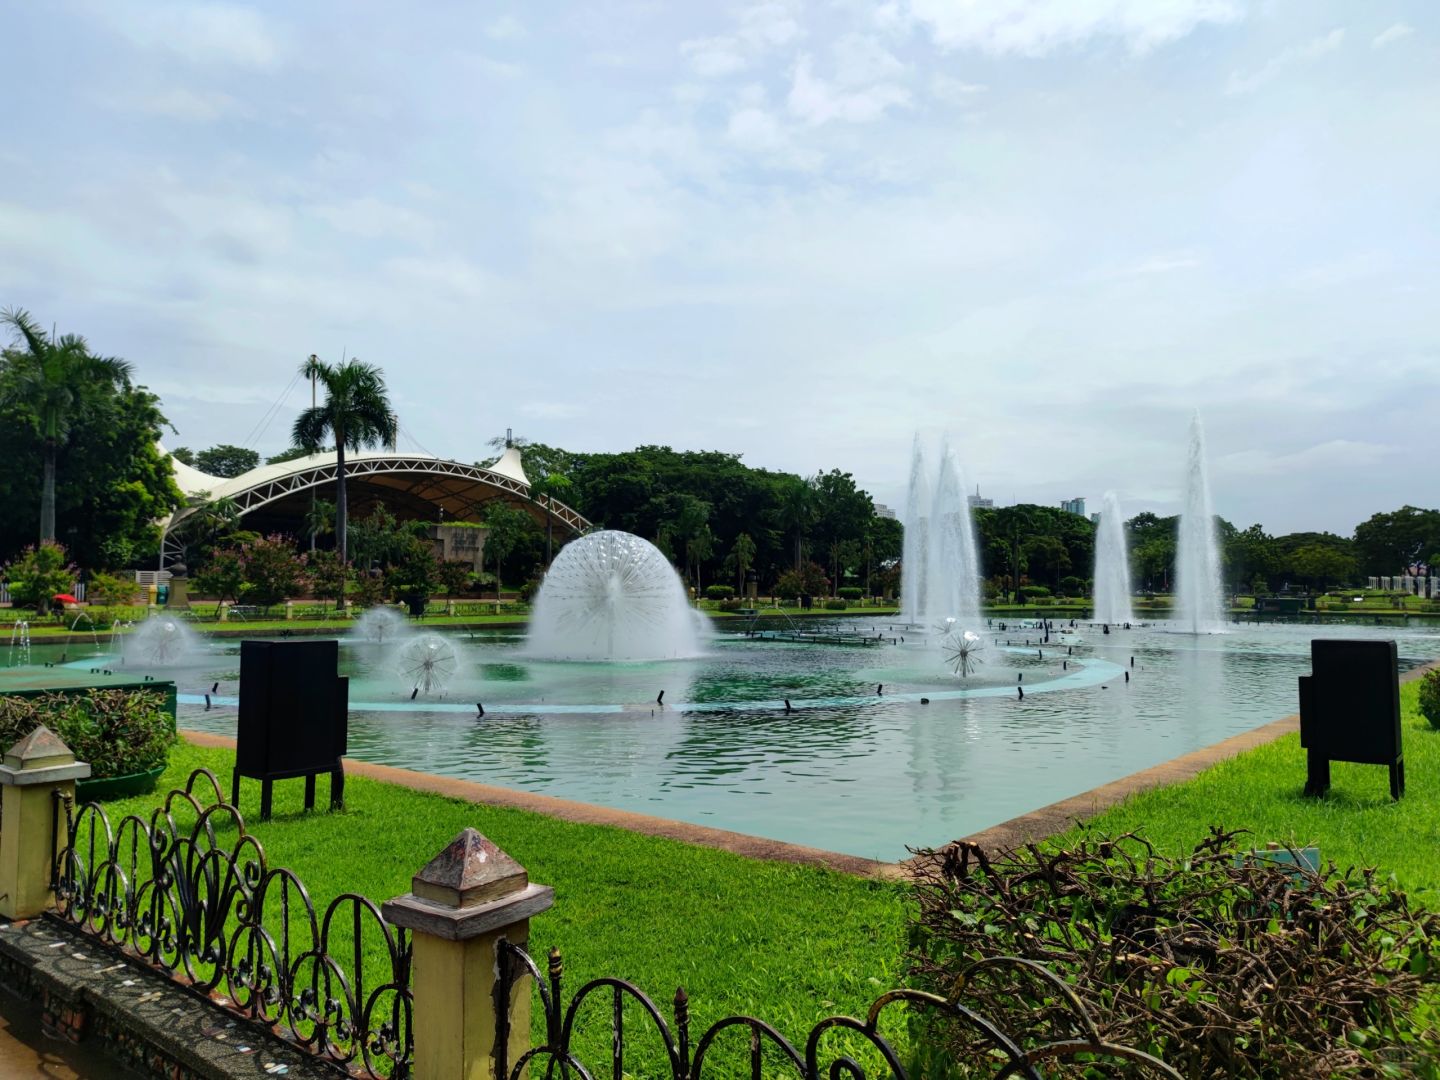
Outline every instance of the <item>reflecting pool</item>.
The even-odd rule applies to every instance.
[[[350,754],[356,758],[693,822],[874,858],[902,859],[908,846],[934,846],[1295,712],[1297,676],[1308,671],[1311,637],[1394,638],[1405,668],[1440,656],[1440,632],[1427,627],[1266,624],[1201,636],[1171,632],[1162,624],[1103,634],[1098,627],[1052,624],[1050,642],[1033,626],[985,626],[979,668],[966,679],[954,674],[935,629],[921,634],[896,624],[846,619],[832,625],[876,638],[871,646],[792,643],[719,635],[698,659],[624,664],[541,661],[524,657],[519,633],[452,634],[458,667],[443,688],[420,694],[396,661],[404,640],[345,640],[341,666],[351,677]],[[152,672],[180,683],[182,727],[234,734],[239,642],[212,640],[180,665]],[[87,669],[96,662],[71,645],[65,663]],[[33,663],[58,659],[59,646],[35,646]],[[219,683],[208,712],[202,695]]]

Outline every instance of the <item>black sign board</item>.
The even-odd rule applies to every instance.
[[[238,807],[240,776],[262,780],[261,820],[270,818],[273,780],[305,777],[305,809],[314,807],[316,774],[329,772],[332,809],[343,805],[344,774],[341,760],[346,751],[348,731],[348,680],[338,675],[338,642],[334,640],[288,641],[242,641],[239,711],[235,770],[232,782],[232,803]]]
[[[1397,650],[1395,641],[1312,639],[1312,675],[1299,677],[1301,744],[1308,752],[1306,794],[1321,795],[1330,787],[1330,761],[1336,760],[1389,766],[1391,797],[1398,800],[1404,791],[1404,769],[1400,719]]]

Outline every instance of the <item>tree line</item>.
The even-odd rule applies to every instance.
[[[832,593],[846,586],[892,596],[898,589],[903,534],[899,521],[876,513],[875,503],[849,473],[836,468],[806,476],[748,466],[738,454],[647,446],[615,453],[581,453],[517,439],[535,505],[565,502],[598,526],[630,531],[654,541],[695,589],[724,584],[742,592],[752,574],[762,591]],[[161,538],[158,522],[186,504],[158,442],[169,425],[154,394],[135,382],[130,363],[94,352],[82,336],[48,332],[24,310],[5,310],[0,317],[12,340],[0,353],[0,501],[0,561],[8,563],[37,542],[63,545],[70,562],[93,572],[153,565]],[[1243,529],[1217,517],[1227,583],[1235,591],[1273,590],[1288,583],[1320,588],[1403,571],[1417,564],[1440,564],[1440,510],[1405,506],[1359,523],[1351,537],[1312,531],[1273,536],[1257,524]],[[1093,570],[1095,527],[1088,519],[1049,507],[1025,504],[974,512],[980,555],[991,593],[1032,584],[1076,595],[1086,590]],[[301,368],[323,388],[325,399],[296,419],[292,448],[266,459],[273,464],[322,450],[344,452],[394,442],[394,416],[380,368],[353,360],[330,365],[311,356]],[[562,541],[548,512],[543,528],[521,511],[495,504],[485,520],[497,578],[524,581],[544,571]],[[1126,524],[1136,587],[1165,592],[1173,579],[1177,520],[1142,512]],[[336,551],[340,563],[356,562],[349,540],[343,463],[331,499],[319,499],[295,541]],[[259,464],[257,451],[223,444],[175,456],[212,476],[235,476]],[[197,553],[237,528],[233,508],[217,500],[192,508],[191,538]]]

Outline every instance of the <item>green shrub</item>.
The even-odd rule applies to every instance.
[[[95,780],[146,771],[167,762],[170,749],[176,741],[175,720],[168,707],[168,692],[158,687],[151,689],[94,689],[81,693],[50,693],[34,696],[0,695],[0,749],[7,749],[42,724],[54,731],[74,752],[78,760],[90,763]]]
[[[824,605],[826,610],[846,610],[848,606],[848,601],[841,599],[827,599]]]
[[[532,602],[542,584],[542,580],[538,577],[532,577],[522,584],[518,592],[518,598],[520,602],[528,604]]]
[[[746,606],[747,601],[742,598],[731,598],[720,601],[718,605],[718,610],[725,612],[733,612],[738,611]]]
[[[1047,598],[1051,597],[1051,591],[1048,587],[1040,585],[1023,585],[1017,590],[1022,601],[1027,601],[1032,599]]]
[[[1162,856],[1140,836],[1088,837],[1060,852],[1031,847],[991,854],[961,841],[940,851],[922,852],[914,862],[919,913],[912,925],[911,976],[916,987],[945,996],[964,983],[967,1004],[1021,1042],[1055,1037],[1057,991],[1004,958],[1016,957],[1045,966],[1079,998],[1109,1042],[1148,1050],[1189,1079],[1225,1080],[1238,1077],[1328,1080],[1333,1077],[1434,1077],[1440,1054],[1433,1013],[1440,965],[1434,952],[1440,916],[1411,903],[1390,877],[1328,865],[1311,874],[1271,853],[1252,854],[1252,845],[1217,828],[1185,858]],[[919,1039],[954,1061],[979,1060],[989,1047],[974,1027],[921,1030]],[[971,966],[983,959],[993,966],[973,973]],[[1063,1075],[1122,1075],[1078,1072]]]
[[[1419,693],[1419,709],[1433,728],[1440,730],[1440,670],[1431,670],[1425,674],[1421,682]]]
[[[865,591],[859,587],[841,587],[836,590],[837,596],[848,601],[858,601],[862,599]]]
[[[52,598],[57,594],[70,592],[75,586],[77,570],[68,560],[65,548],[54,541],[46,541],[39,546],[25,549],[20,558],[6,565],[5,572],[8,577],[10,596],[15,607],[29,607],[44,615],[55,604]]]
[[[717,584],[713,584],[705,587],[705,595],[708,600],[719,601],[729,599],[734,596],[734,587],[727,585]]]

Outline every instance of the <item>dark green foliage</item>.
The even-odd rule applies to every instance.
[[[427,601],[436,591],[440,583],[439,562],[434,555],[432,546],[425,541],[412,537],[392,566],[385,572],[385,585],[390,594],[399,600],[413,607]]]
[[[848,602],[842,599],[827,599],[824,604],[825,610],[846,610],[848,606]]]
[[[864,589],[859,587],[848,586],[836,589],[836,596],[842,599],[852,601],[859,601],[864,595]]]
[[[436,578],[440,589],[444,595],[451,597],[457,596],[469,590],[474,576],[472,565],[466,560],[447,560],[438,562],[436,569]]]
[[[706,587],[705,591],[705,595],[707,599],[716,601],[728,599],[734,596],[735,592],[733,586],[713,584]]]
[[[18,334],[15,347],[0,352],[0,504],[9,509],[0,518],[0,559],[14,554],[37,540],[36,524],[45,501],[47,458],[53,479],[53,536],[64,542],[72,559],[88,569],[119,568],[155,558],[161,536],[155,523],[184,501],[156,444],[166,423],[156,397],[130,381],[130,367],[122,361],[92,356],[84,339],[68,334],[52,341],[21,311],[9,316],[27,322],[30,335]]]
[[[822,568],[813,562],[804,564],[800,571],[788,570],[781,574],[774,588],[775,595],[786,600],[793,600],[801,595],[820,596],[828,593],[829,583]]]
[[[300,446],[295,446],[274,455],[268,456],[265,460],[265,464],[277,464],[299,459],[310,455],[312,451]]]
[[[1145,1049],[1194,1080],[1408,1076],[1433,1076],[1440,1063],[1440,1036],[1430,1024],[1440,975],[1440,915],[1412,907],[1405,894],[1373,872],[1339,871],[1332,864],[1317,874],[1304,873],[1272,853],[1253,858],[1236,834],[1215,830],[1185,858],[1168,857],[1134,834],[1114,839],[1084,834],[1067,850],[1026,849],[987,857],[975,844],[959,843],[917,859],[919,915],[912,932],[913,973],[922,988],[948,995],[969,966],[980,959],[1016,956],[1038,962],[1063,979],[1087,1006],[1106,1041]],[[1055,1016],[1053,990],[1008,965],[967,980],[966,989],[982,1013],[1011,1033],[1042,1030]],[[961,1062],[976,1055],[975,1031],[932,1031]]]
[[[239,548],[240,560],[244,575],[244,585],[241,595],[245,601],[267,607],[298,595],[304,590],[303,573],[306,564],[287,538],[272,534],[243,545]]]
[[[1406,505],[1398,510],[1387,513],[1378,513],[1356,526],[1354,542],[1361,572],[1367,575],[1393,575],[1401,572],[1413,562],[1424,560],[1440,549],[1440,510],[1424,509]]]
[[[59,544],[48,542],[25,550],[19,558],[5,566],[5,575],[9,578],[12,603],[21,607],[30,607],[43,614],[55,606],[53,596],[69,592],[75,585],[77,573],[76,567],[68,561],[65,548]]]
[[[295,420],[292,435],[294,444],[313,453],[332,445],[337,454],[336,487],[336,547],[344,561],[349,559],[347,527],[348,507],[345,456],[347,452],[377,445],[394,446],[397,428],[394,413],[380,368],[352,359],[332,366],[312,354],[301,367],[302,376],[317,381],[326,394],[323,403],[305,410]]]
[[[61,738],[81,761],[91,764],[93,778],[100,779],[133,774],[164,764],[176,739],[174,717],[169,708],[167,692],[159,688],[147,689],[95,689],[80,693],[56,693],[33,696],[0,695],[0,748],[7,749],[42,723]]]
[[[228,444],[221,444],[199,452],[194,456],[193,467],[208,475],[227,478],[238,476],[258,466],[260,462],[260,455],[253,450]]]
[[[245,568],[238,548],[226,547],[212,551],[204,565],[196,571],[193,577],[194,589],[201,595],[213,597],[218,601],[230,600],[237,601],[245,582]]]
[[[1418,706],[1420,712],[1434,729],[1440,730],[1440,670],[1432,670],[1427,672],[1421,681],[1418,696]]]

